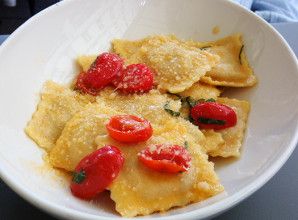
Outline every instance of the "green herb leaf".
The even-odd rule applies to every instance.
[[[243,51],[244,45],[242,45],[240,49],[239,56],[238,55],[240,65],[242,65],[242,62],[241,55]]]
[[[206,102],[215,102],[216,100],[212,98],[210,98],[205,101]]]
[[[184,142],[184,146],[187,150],[189,146],[189,143],[186,141]]]
[[[199,102],[192,98],[193,97],[188,96],[187,98],[186,96],[186,100],[190,107],[193,107]]]
[[[225,125],[226,121],[225,120],[221,120],[209,118],[199,117],[198,120],[198,122],[205,124],[210,124],[221,125]]]
[[[164,106],[164,110],[173,116],[176,117],[180,116],[180,112],[172,111],[174,110],[170,109],[169,102],[168,100]]]
[[[72,181],[79,184],[83,182],[85,180],[86,176],[86,175],[85,171],[81,170],[80,172],[74,172],[73,175],[73,179]]]

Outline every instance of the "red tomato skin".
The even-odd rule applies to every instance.
[[[132,64],[121,70],[119,74],[119,75],[113,82],[114,86],[121,91],[125,93],[144,93],[150,91],[153,87],[154,76],[153,72],[149,67],[144,64]]]
[[[117,115],[112,117],[106,127],[109,134],[112,138],[120,142],[127,143],[135,143],[145,141],[147,140],[152,136],[153,130],[150,122],[145,119],[143,119],[133,115]]]
[[[116,147],[107,145],[97,150],[83,158],[79,163],[75,169],[75,172],[85,171],[86,175],[85,179],[80,183],[71,182],[70,188],[73,195],[82,199],[89,200],[93,198],[101,192],[105,190],[112,182],[118,175],[124,163],[124,158],[120,150]]]
[[[103,53],[98,56],[94,62],[85,74],[79,75],[78,79],[77,80],[76,87],[82,91],[83,92],[88,93],[92,95],[95,95],[102,89],[112,82],[116,77],[123,67],[124,61],[118,55],[111,53]]]
[[[194,123],[203,129],[210,129],[219,130],[235,126],[237,123],[237,116],[234,110],[230,107],[229,106],[214,102],[204,102],[196,105],[191,109],[191,116],[194,120]],[[198,117],[208,118],[225,121],[225,125],[211,124],[205,124],[198,121]]]
[[[82,72],[78,75],[77,80],[75,85],[75,89],[76,89],[82,92],[83,93],[87,93],[91,95],[96,96],[98,92],[97,91],[97,90],[90,88],[87,87],[84,82],[85,79],[87,74],[86,72]]]
[[[171,173],[175,173],[187,171],[190,167],[191,157],[188,152],[184,147],[177,145],[172,145],[166,146],[162,144],[158,144],[153,146],[154,151],[149,149],[153,147],[152,146],[148,146],[138,154],[138,158],[141,163],[147,167],[153,170],[160,172]]]

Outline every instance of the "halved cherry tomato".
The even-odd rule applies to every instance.
[[[133,64],[129,65],[119,73],[119,75],[113,82],[114,85],[120,90],[127,93],[142,93],[147,92],[152,89],[153,85],[153,72],[144,64]]]
[[[156,144],[158,145],[152,145],[147,147],[138,154],[138,159],[147,167],[156,171],[162,172],[173,173],[181,172],[186,171],[190,168],[190,164],[191,158],[188,152],[184,147],[177,145]]]
[[[114,139],[121,142],[130,143],[135,143],[148,140],[152,135],[153,131],[150,122],[145,119],[143,119],[133,115],[117,115],[112,117],[106,127],[110,136]]]
[[[191,116],[193,119],[195,124],[204,129],[213,129],[218,130],[235,126],[237,122],[237,117],[235,111],[230,107],[226,105],[221,104],[214,102],[205,102],[195,105],[191,110]]]
[[[92,95],[96,95],[100,89],[104,88],[106,86],[113,81],[116,77],[116,76],[123,67],[123,65],[124,61],[117,55],[112,53],[102,53],[102,54],[97,57],[97,58],[85,74],[80,74],[77,80],[76,87],[78,89],[84,92],[86,92]]]
[[[91,199],[95,197],[99,193],[105,190],[112,182],[118,175],[122,167],[124,162],[124,158],[121,152],[117,147],[111,146],[104,146],[83,158],[79,163],[75,169],[74,176],[70,187],[72,194],[79,198],[86,199]]]

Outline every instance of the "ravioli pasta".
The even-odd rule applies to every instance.
[[[62,132],[55,145],[50,152],[50,160],[51,164],[55,167],[62,168],[68,171],[73,171],[75,167],[83,157],[96,150],[97,146],[95,142],[95,138],[99,135],[106,134],[105,124],[109,119],[111,115],[116,115],[117,112],[103,105],[89,104],[84,109],[73,116],[66,124]]]
[[[152,42],[157,45],[160,40],[166,43],[165,47],[169,46],[171,42],[175,42],[175,44],[184,46],[187,45],[191,48],[195,47],[201,50],[209,52],[220,57],[219,62],[215,65],[211,65],[212,69],[202,76],[199,80],[211,85],[241,87],[251,86],[257,83],[256,78],[248,63],[243,46],[242,37],[239,33],[219,40],[214,42],[202,42],[186,41],[184,42],[179,40],[173,36],[161,36],[159,40],[157,37],[150,37],[137,41],[117,40],[113,41],[113,47],[115,52],[120,54],[123,57],[127,59],[129,63],[134,62],[141,62],[146,63],[148,62],[146,54],[146,49],[148,42]],[[144,49],[145,54],[141,52]],[[169,92],[176,92],[173,90]]]
[[[77,59],[77,63],[81,69],[85,72],[88,70],[91,65],[95,60],[97,56],[93,55],[88,56],[84,55],[80,56]]]
[[[236,34],[213,42],[204,42],[182,41],[173,36],[154,36],[135,41],[122,40],[118,39],[113,41],[113,50],[126,60],[126,64],[137,63],[145,63],[155,69],[162,76],[157,76],[157,80],[160,87],[174,93],[181,92],[188,88],[195,82],[199,80],[207,84],[218,86],[243,87],[252,86],[258,82],[248,62],[241,34]],[[187,53],[191,57],[190,52],[195,56],[194,50],[198,53],[194,48],[200,49],[202,57],[207,56],[206,65],[204,70],[204,65],[198,63],[202,69],[191,69],[192,65],[186,64],[188,72],[194,71],[201,74],[196,75],[188,74],[184,79],[181,70],[186,72],[183,59],[179,61],[179,52],[183,53],[182,57],[185,57]],[[79,65],[85,70],[94,60],[96,56],[83,56],[78,59]],[[179,87],[175,87],[175,79],[176,75]],[[203,71],[211,67],[211,70]],[[211,53],[214,57],[209,57]],[[191,63],[191,58],[187,60]],[[202,58],[199,58],[200,62],[202,62]],[[150,45],[153,45],[153,51]],[[170,80],[169,85],[166,84]],[[160,73],[164,71],[167,73]],[[179,65],[182,65],[181,69]]]
[[[143,143],[131,145],[122,143],[115,141],[108,136],[105,128],[105,124],[112,115],[121,114],[125,112],[117,112],[109,107],[109,101],[100,100],[100,104],[93,104],[86,106],[85,110],[78,113],[67,123],[56,145],[50,153],[50,160],[54,166],[68,170],[73,171],[76,165],[85,155],[90,153],[95,150],[97,146],[103,146],[107,144],[111,144],[119,147],[123,153],[125,158],[125,164],[119,176],[109,188],[111,192],[111,197],[116,203],[116,210],[124,216],[129,217],[149,214],[158,210],[164,211],[174,206],[182,206],[192,202],[200,201],[217,194],[223,190],[218,178],[213,170],[213,166],[199,144],[199,142],[204,136],[191,124],[174,117],[160,117],[153,119],[155,114],[159,112],[159,104],[149,103],[153,106],[151,120],[154,133],[151,139]],[[192,165],[190,170],[182,174],[175,175],[153,172],[137,161],[137,153],[150,144],[167,143],[183,145],[186,140],[189,144],[188,150],[192,157]],[[146,107],[142,107],[143,102],[135,102],[127,108],[146,109]],[[150,100],[145,95],[141,99],[145,101]],[[163,130],[160,124],[164,124]],[[149,118],[149,114],[145,113]]]
[[[124,166],[117,177],[107,189],[111,192],[111,199],[115,201],[116,210],[124,217],[130,217],[149,214],[201,201],[221,193],[224,189],[214,170],[213,163],[208,161],[208,157],[239,157],[241,146],[244,140],[250,106],[249,102],[242,100],[220,97],[225,87],[246,87],[254,85],[257,81],[245,54],[245,50],[241,35],[237,34],[212,42],[197,42],[189,40],[181,40],[173,35],[166,36],[162,35],[151,36],[135,41],[119,39],[112,40],[113,52],[118,54],[125,62],[124,67],[131,64],[144,63],[154,72],[154,88],[147,93],[141,94],[126,94],[108,86],[100,91],[97,96],[85,95],[76,90],[61,85],[51,81],[46,82],[41,93],[41,98],[36,111],[24,130],[30,138],[47,151],[50,163],[53,167],[72,172],[83,157],[106,145],[113,145],[118,147],[124,155],[125,161]],[[138,161],[137,154],[149,145],[162,143],[185,146],[191,157],[191,165],[188,171],[176,174],[170,174],[153,171]],[[237,121],[236,126],[220,130],[202,129],[190,122],[190,109],[194,103],[213,98],[216,102],[229,106],[236,112]],[[153,129],[153,136],[146,141],[133,144],[125,144],[114,140],[107,134],[106,125],[112,116],[124,114],[134,115],[149,120]],[[76,61],[81,70],[87,72],[97,56],[93,55],[80,55]]]
[[[211,99],[209,98],[217,99],[217,97],[219,97],[222,91],[216,87],[211,85],[206,84],[201,82],[196,82],[198,83],[193,84],[190,88],[178,94],[183,97],[191,97],[196,100],[203,99]]]
[[[250,109],[250,105],[247,101],[225,98],[218,98],[218,102],[225,105],[229,106],[235,110],[237,115],[237,123],[234,127],[228,128],[222,130],[216,131],[216,135],[210,136],[210,132],[215,132],[213,131],[202,131],[205,135],[207,132],[206,139],[206,143],[208,143],[207,151],[209,155],[214,157],[218,156],[223,157],[232,157],[230,156],[239,157],[240,155],[240,148],[242,144],[244,136],[244,132],[245,132],[248,115]],[[219,140],[220,139],[217,135],[219,134],[224,141],[222,144]]]
[[[250,67],[245,54],[244,50],[245,50],[241,35],[237,34],[232,36],[227,37],[214,42],[204,43],[209,46],[206,50],[213,54],[220,56],[220,62],[215,66],[201,78],[201,81],[211,85],[223,86],[240,87],[244,87],[251,86],[256,84],[257,80]],[[199,43],[198,47],[203,47]]]
[[[190,87],[209,71],[219,62],[219,57],[208,52],[187,45],[182,42],[165,37],[161,37],[150,39],[140,50],[145,54],[147,61],[146,63],[156,71],[156,79],[159,88],[163,89],[172,93],[182,92]]]
[[[47,81],[44,86],[41,95],[41,100],[37,107],[37,111],[33,114],[32,118],[25,129],[25,131],[29,137],[35,141],[39,146],[47,150],[51,150],[55,144],[56,141],[59,137],[67,121],[77,112],[83,109],[84,106],[90,102],[95,101],[93,96],[86,95],[82,95],[73,91],[68,88],[55,83],[51,81]]]

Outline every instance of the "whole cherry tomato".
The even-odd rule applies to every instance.
[[[70,187],[72,194],[79,198],[86,199],[92,199],[98,194],[106,189],[118,175],[124,163],[124,158],[121,152],[117,147],[113,146],[104,146],[83,158],[79,163],[75,169],[72,181]]]
[[[235,126],[237,122],[237,116],[234,110],[230,107],[226,105],[221,104],[214,102],[205,102],[195,105],[191,110],[191,116],[194,121],[195,124],[204,129],[213,129],[218,130]]]
[[[124,61],[117,55],[112,53],[102,53],[102,54],[97,57],[97,58],[91,66],[86,73],[81,73],[77,79],[76,88],[82,91],[83,92],[88,93],[92,95],[96,95],[98,92],[100,90],[106,86],[114,80],[119,72],[123,67],[123,65]]]
[[[98,92],[96,89],[94,89],[87,87],[87,86],[84,81],[86,77],[87,73],[86,72],[82,72],[78,75],[77,80],[75,85],[75,89],[76,89],[82,92],[82,93],[86,93],[90,94],[94,96],[96,96]]]

